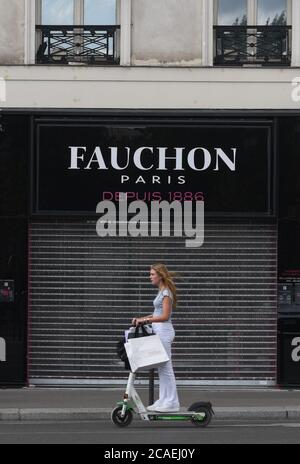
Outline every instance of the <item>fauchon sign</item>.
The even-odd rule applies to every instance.
[[[231,148],[231,157],[226,154],[221,148],[213,148],[213,155],[207,148],[201,147],[196,147],[191,149],[185,154],[185,147],[175,147],[171,149],[167,147],[140,147],[134,150],[129,147],[102,147],[98,146],[93,149],[91,154],[87,154],[87,147],[82,147],[73,146],[69,147],[70,153],[70,164],[68,169],[76,170],[80,169],[91,170],[89,169],[128,171],[131,169],[142,171],[181,171],[185,172],[188,169],[196,171],[203,171],[209,169],[212,165],[212,169],[218,171],[223,168],[218,165],[223,163],[229,170],[236,171],[236,148]],[[145,158],[149,158],[147,151],[152,155],[148,165],[144,164]],[[152,182],[158,182],[156,179],[157,176],[153,176]],[[141,177],[136,183],[145,181]],[[185,181],[184,176],[181,176],[181,183]],[[173,160],[172,164],[169,162],[167,168],[167,160]],[[128,179],[121,180],[124,184]]]
[[[128,200],[157,201],[204,201],[206,215],[273,215],[273,200],[274,159],[272,151],[273,129],[270,122],[233,121],[227,123],[219,121],[211,122],[166,122],[158,119],[150,122],[127,120],[121,123],[111,120],[37,119],[34,126],[35,142],[33,149],[32,214],[95,214],[97,204],[104,200],[117,201],[119,192],[125,192]]]

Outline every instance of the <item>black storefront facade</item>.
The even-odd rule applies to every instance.
[[[0,385],[96,385],[126,382],[127,373],[115,352],[115,344],[133,316],[150,313],[155,293],[149,283],[149,265],[160,260],[182,275],[178,282],[179,304],[174,317],[176,336],[173,352],[174,367],[178,384],[213,385],[300,385],[300,332],[297,318],[300,314],[299,293],[300,271],[300,200],[299,169],[300,113],[289,111],[258,111],[106,110],[100,111],[34,110],[12,110],[0,113],[0,130],[1,179],[0,187],[1,254],[0,281]],[[179,236],[115,236],[99,237],[96,232],[96,204],[104,199],[115,202],[119,191],[130,192],[132,201],[144,199],[149,206],[151,200],[204,200],[205,209],[204,244],[200,247],[186,247],[184,238]],[[140,383],[147,382],[147,374],[140,374]]]

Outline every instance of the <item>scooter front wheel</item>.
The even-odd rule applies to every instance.
[[[122,406],[119,406],[115,408],[114,409],[111,414],[111,419],[114,424],[120,427],[124,427],[128,426],[132,422],[133,416],[132,412],[131,411],[127,409],[123,418],[121,415],[122,410]]]

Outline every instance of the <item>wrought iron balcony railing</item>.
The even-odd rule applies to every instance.
[[[214,26],[214,48],[215,46],[214,61],[214,65],[231,66],[255,65],[268,66],[291,66],[291,36],[292,30],[291,26],[275,26],[271,25],[263,26],[248,26]]]
[[[37,63],[44,64],[67,64],[71,63],[100,64],[119,64],[119,33],[120,25],[101,26],[52,26],[50,25],[44,26],[37,25],[36,29],[39,36],[39,47],[37,51],[36,59]]]

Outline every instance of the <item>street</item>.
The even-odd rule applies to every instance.
[[[148,423],[136,420],[127,428],[118,428],[108,421],[103,420],[99,421],[74,421],[62,422],[34,421],[24,422],[18,421],[0,422],[0,444],[108,444],[142,444],[151,446],[157,444],[177,445],[186,444],[239,444],[266,443],[295,444],[300,443],[300,422],[284,421],[271,421],[267,422],[259,421],[226,421],[214,420],[208,428],[197,428],[191,424],[164,424]],[[109,452],[111,447],[106,447]]]

